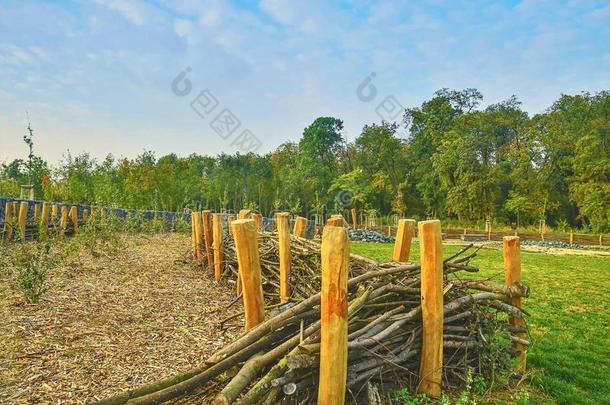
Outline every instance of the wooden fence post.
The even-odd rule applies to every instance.
[[[252,213],[252,218],[255,222],[258,231],[262,230],[263,226],[263,217],[262,215],[258,213],[254,213],[253,215]]]
[[[86,208],[84,208],[82,212],[82,217],[84,224],[87,224],[89,217],[89,210]]]
[[[276,219],[279,242],[280,282],[280,302],[285,303],[289,301],[291,294],[290,276],[291,270],[290,234],[289,213],[284,212],[276,214]]]
[[[60,216],[61,214],[60,223],[60,230],[59,228],[60,233],[60,237],[63,238],[67,229],[68,217],[68,206],[64,205],[61,206],[61,211]]]
[[[326,225],[330,226],[334,226],[343,227],[345,223],[345,221],[342,215],[336,214],[330,217],[327,221]]]
[[[214,272],[214,262],[213,241],[212,218],[212,212],[209,210],[203,210],[201,216],[203,228],[203,234],[204,238],[206,255],[208,263],[208,267],[211,272]]]
[[[416,221],[412,219],[399,219],[398,225],[394,248],[393,253],[393,260],[397,262],[408,262],[410,253],[410,248],[415,227]]]
[[[569,238],[569,244],[572,245],[574,241],[574,236],[573,231],[570,231]]]
[[[27,217],[29,205],[27,202],[21,202],[19,207],[18,222],[19,229],[20,233],[20,237],[22,242],[25,241],[26,235],[26,229]]]
[[[40,216],[40,212],[41,206],[40,204],[35,204],[34,207],[33,218],[35,223],[39,220]]]
[[[222,216],[219,214],[215,214],[212,216],[213,228],[213,237],[214,259],[214,268],[215,280],[218,281],[221,279],[222,273],[223,249],[223,236]]]
[[[197,261],[203,261],[203,236],[202,221],[201,216],[202,218],[201,212],[197,211],[192,211],[191,215],[193,230],[193,236],[195,249],[195,253],[194,255]]]
[[[603,243],[603,236],[601,233],[599,236],[599,246],[603,246],[602,241]]]
[[[56,222],[58,218],[58,205],[56,204],[52,204],[51,207],[51,216],[52,222],[56,223]]]
[[[13,212],[13,204],[10,202],[6,202],[5,206],[4,229],[4,236],[5,238],[10,240],[12,236],[13,232],[12,222],[14,213]]]
[[[265,316],[260,264],[258,248],[258,239],[256,227],[254,220],[250,219],[234,220],[231,225],[233,230],[240,277],[242,285],[243,301],[245,313],[245,326],[246,330],[250,330],[263,321]]]
[[[520,241],[519,237],[503,237],[503,254],[506,284],[508,287],[514,283],[521,283]],[[517,364],[515,368],[515,372],[520,375],[524,375],[526,368],[526,347],[518,342],[513,345],[519,353]],[[509,320],[511,325],[521,328],[525,326],[523,319],[510,316]],[[522,299],[519,295],[511,298],[511,304],[520,309],[522,305]],[[516,336],[522,339],[526,338],[525,333],[517,331]]]
[[[227,223],[228,231],[229,235],[233,236],[231,224],[234,220],[235,218],[233,216],[229,216],[228,218],[227,216]]]
[[[419,387],[419,392],[434,397],[440,397],[441,393],[443,357],[443,266],[441,235],[441,224],[439,220],[429,220],[418,223],[420,247],[421,273],[422,337],[423,335],[419,376],[420,380]]]
[[[295,220],[295,222],[293,232],[294,235],[300,237],[305,237],[307,226],[307,219],[303,217],[297,216]]]
[[[321,249],[322,280],[321,291],[321,310],[320,371],[319,379],[318,400],[318,405],[343,405],[345,400],[348,352],[347,348],[348,320],[348,299],[347,294],[348,264],[350,252],[350,247],[346,228],[335,226],[326,226],[323,231]]]
[[[78,219],[77,206],[71,206],[69,212],[69,216],[72,222],[74,233],[76,233],[78,226]]]
[[[351,210],[352,222],[352,228],[355,230],[359,229],[358,228],[357,213],[356,208],[352,208]]]
[[[50,208],[49,203],[45,201],[42,205],[41,216],[41,223],[42,239],[47,241],[48,237],[48,232],[49,220]]]

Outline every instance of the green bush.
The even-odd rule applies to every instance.
[[[12,287],[21,292],[28,303],[38,303],[47,289],[45,283],[48,270],[52,267],[52,260],[50,254],[50,250],[51,246],[49,242],[37,243],[32,246],[28,244],[20,245],[13,258],[14,280]]]

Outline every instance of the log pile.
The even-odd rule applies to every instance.
[[[200,403],[231,404],[297,404],[316,403],[319,375],[320,331],[320,245],[297,237],[292,240],[292,278],[293,293],[291,301],[282,305],[278,305],[278,241],[270,234],[259,234],[261,270],[266,301],[276,305],[266,320],[221,349],[199,367],[187,372],[100,402],[104,404],[146,404],[159,403],[195,393]],[[420,295],[420,265],[408,263],[380,263],[351,254],[349,264],[348,299],[348,348],[347,403],[381,403],[383,397],[396,389],[407,387],[413,392],[417,391],[420,380],[418,374],[422,336]],[[510,368],[511,358],[517,355],[513,345],[529,346],[530,342],[524,339],[525,326],[510,326],[506,316],[522,319],[527,314],[511,304],[511,298],[529,296],[529,288],[517,282],[509,286],[493,284],[462,275],[479,271],[470,261],[478,254],[471,244],[443,261],[444,276],[443,387],[448,389],[461,387],[470,371],[488,378]],[[236,254],[228,238],[224,248],[225,266],[223,277],[237,278]]]
[[[320,264],[320,244],[310,240],[291,235],[291,270],[292,301],[299,301],[320,292],[321,281]],[[260,233],[258,239],[262,281],[267,306],[274,306],[280,302],[279,297],[279,243],[275,233]],[[236,282],[238,277],[238,265],[235,250],[234,238],[225,238],[223,248],[223,278]],[[379,264],[373,260],[352,254],[350,262],[350,270],[351,276],[360,275]]]

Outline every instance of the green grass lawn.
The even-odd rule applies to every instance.
[[[533,344],[528,353],[528,367],[531,372],[529,383],[532,390],[531,403],[584,404],[610,404],[610,257],[562,256],[543,253],[532,253],[521,251],[522,281],[531,288],[530,298],[525,300],[524,307],[532,314],[527,320]],[[502,254],[500,250],[485,249],[470,263],[480,267],[479,277],[494,276],[498,283],[504,283]],[[381,261],[390,261],[393,245],[352,242],[352,252]],[[419,245],[413,244],[411,251],[411,260],[419,262]],[[444,252],[446,256],[459,250],[460,246],[444,245]]]

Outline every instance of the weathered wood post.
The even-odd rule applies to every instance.
[[[25,241],[26,235],[26,227],[28,210],[29,206],[28,202],[21,202],[19,207],[18,220],[18,224],[20,235],[21,241]]]
[[[213,236],[214,260],[214,270],[215,280],[218,281],[221,279],[222,273],[223,249],[223,236],[222,216],[219,214],[213,214],[212,218]]]
[[[599,237],[599,246],[603,246],[603,234],[600,234]]]
[[[337,215],[332,215],[327,221],[326,225],[328,226],[332,226],[343,227],[345,223],[345,222],[344,218],[340,215],[339,215],[335,214]]]
[[[227,222],[229,236],[230,234],[232,237],[232,229],[231,224],[234,220],[235,218],[233,216],[229,216],[228,218],[227,216]]]
[[[49,223],[50,209],[49,202],[48,204],[45,200],[42,205],[41,214],[41,228],[42,234],[41,236],[43,240],[47,240],[48,238],[48,231]]]
[[[348,264],[350,252],[350,247],[346,228],[337,226],[326,226],[323,231],[321,250],[322,279],[321,292],[321,310],[320,370],[318,396],[318,405],[342,405],[345,401],[347,369],[348,299],[347,294]]]
[[[10,202],[6,202],[5,207],[4,230],[4,237],[9,240],[12,236],[13,232],[12,222],[14,213],[13,212],[13,204]]]
[[[84,225],[85,224],[87,224],[89,217],[89,210],[86,208],[84,208],[82,212],[82,217]]]
[[[59,226],[60,237],[63,238],[67,229],[68,219],[68,207],[67,205],[63,205],[61,206],[60,219],[60,228]]]
[[[276,213],[276,219],[279,242],[280,284],[280,302],[285,303],[289,301],[291,294],[290,276],[291,270],[290,236],[289,212]]]
[[[438,398],[441,394],[443,357],[443,263],[441,237],[441,224],[439,220],[429,220],[418,223],[420,247],[421,273],[422,336],[422,345],[419,376],[420,380],[419,387],[419,392]]]
[[[307,226],[307,219],[303,217],[297,216],[295,220],[295,222],[293,232],[294,235],[300,237],[305,237]]]
[[[574,241],[574,235],[572,230],[571,229],[569,236],[569,244],[572,245]]]
[[[35,224],[39,220],[40,216],[40,213],[41,205],[36,203],[34,206],[33,217]]]
[[[408,262],[410,253],[410,248],[414,231],[416,225],[416,221],[412,219],[399,219],[398,225],[394,248],[393,253],[393,260],[397,262]]]
[[[253,219],[243,219],[233,221],[231,225],[233,229],[239,273],[242,286],[244,310],[245,310],[245,329],[248,331],[263,321],[265,316],[260,264],[258,248],[258,239],[256,225]]]
[[[352,227],[355,231],[356,230],[358,229],[357,212],[356,207],[351,209],[352,223]]]
[[[203,210],[201,216],[203,228],[203,234],[204,238],[206,255],[208,263],[208,267],[211,272],[214,272],[214,262],[213,241],[212,218],[212,212],[209,210]]]
[[[253,215],[252,213],[252,218],[255,222],[256,226],[259,231],[262,230],[263,226],[263,217],[262,215],[258,213],[254,213]]]
[[[77,231],[78,225],[78,219],[77,206],[71,206],[69,212],[69,216],[72,222],[72,225],[74,233],[78,232]]]
[[[197,211],[193,211],[191,214],[193,230],[194,230],[195,257],[197,261],[203,261],[203,240],[202,217],[201,212]]]
[[[503,238],[503,254],[506,284],[508,287],[514,283],[521,283],[520,242],[519,237],[512,237],[508,236]],[[515,368],[515,372],[520,375],[524,375],[526,368],[526,347],[518,342],[513,345],[519,353],[518,360]],[[523,319],[510,316],[509,320],[510,324],[515,327],[521,328],[525,326]],[[518,296],[511,297],[511,304],[520,309],[522,305],[522,298]],[[525,333],[517,331],[516,336],[522,339],[526,338]]]
[[[90,211],[90,219],[91,223],[95,223],[96,217],[97,207],[95,206],[91,206]]]
[[[51,209],[51,216],[52,222],[56,223],[56,222],[58,218],[58,208],[59,208],[57,204],[52,204]]]

